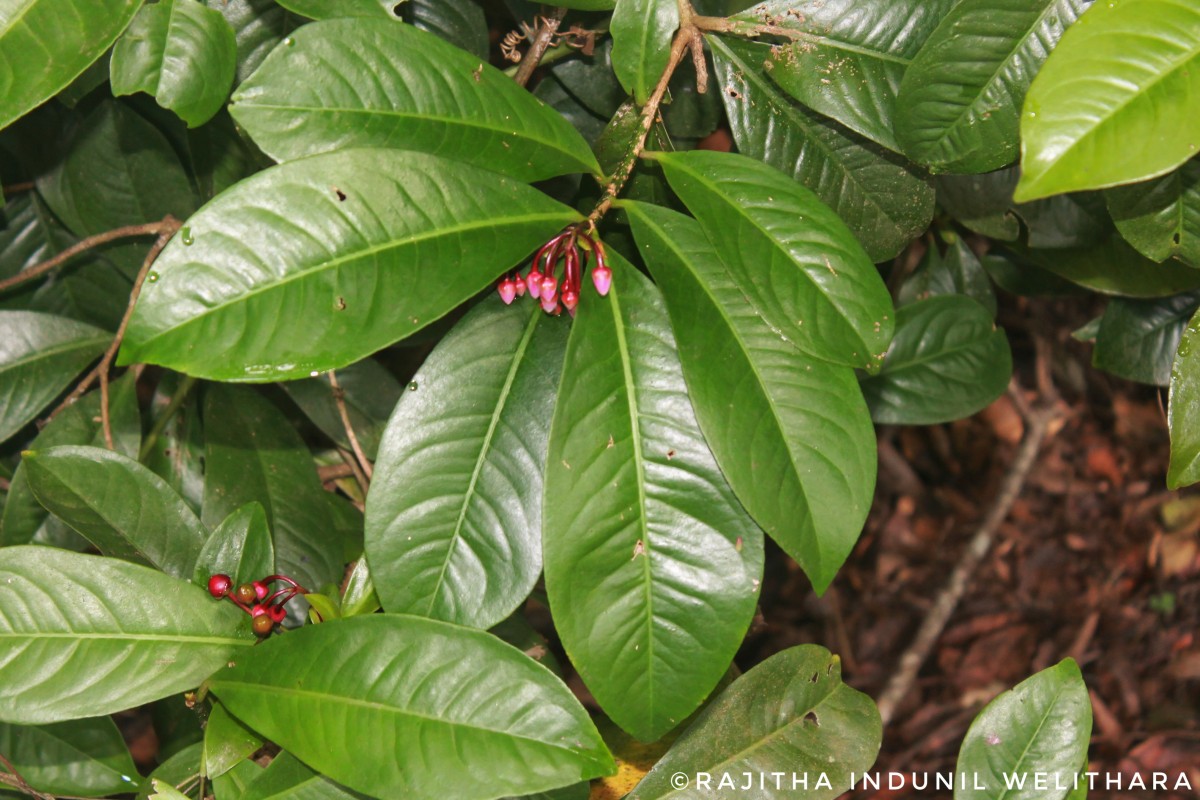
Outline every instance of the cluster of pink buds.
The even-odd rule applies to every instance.
[[[286,618],[286,604],[297,595],[307,594],[308,590],[286,575],[272,575],[234,588],[230,576],[216,573],[208,580],[208,591],[215,599],[227,598],[252,617],[252,626],[255,633],[261,637],[269,635],[275,626]],[[272,583],[282,584],[281,588],[271,591]]]
[[[573,316],[580,297],[581,275],[587,267],[589,258],[594,254],[595,265],[591,272],[592,282],[600,296],[606,295],[611,285],[612,273],[608,266],[603,245],[600,241],[574,225],[552,239],[540,248],[532,261],[530,271],[523,278],[518,272],[507,275],[498,283],[497,291],[506,304],[511,304],[516,297],[523,296],[527,291],[533,298],[539,300],[544,311],[558,315],[564,306]],[[555,277],[560,261],[562,265],[562,280]]]

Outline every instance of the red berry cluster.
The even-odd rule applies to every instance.
[[[506,304],[511,304],[515,298],[528,292],[535,299],[540,299],[543,311],[558,315],[564,307],[573,315],[580,298],[581,273],[586,269],[590,254],[594,254],[595,264],[591,274],[593,284],[600,295],[606,295],[611,285],[612,273],[606,262],[604,247],[600,241],[579,228],[571,227],[542,246],[533,259],[529,273],[523,278],[518,272],[507,275],[498,283],[497,291]],[[561,286],[555,275],[559,262],[563,265]]]
[[[282,575],[274,575],[233,588],[231,577],[223,574],[215,574],[208,580],[208,591],[215,599],[227,598],[252,617],[252,626],[255,633],[261,637],[269,635],[276,624],[281,623],[286,616],[286,604],[298,594],[306,594],[307,590],[289,577]],[[272,592],[269,586],[273,583],[282,583],[282,587]]]

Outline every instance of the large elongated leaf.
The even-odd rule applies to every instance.
[[[1181,167],[1158,179],[1112,189],[1106,193],[1110,213],[1121,235],[1141,253],[1152,260],[1160,262],[1173,257],[1192,267],[1200,268],[1200,160],[1193,158]]]
[[[198,555],[209,534],[186,504],[160,477],[129,457],[102,448],[81,446],[59,446],[43,451],[26,453],[23,461],[31,487],[39,502],[94,544],[105,555],[150,565],[178,578],[191,579]]]
[[[133,18],[143,0],[22,0],[6,3],[0,10],[0,93],[5,99],[0,112],[0,129],[5,127],[63,89],[108,49]]]
[[[247,787],[241,800],[364,800],[364,796],[342,786],[308,767],[287,751],[279,754]]]
[[[1033,78],[1067,27],[1081,14],[1089,0],[963,0],[946,15],[904,74],[897,101],[896,134],[908,155],[940,172],[985,172],[1005,166],[1017,156],[1021,106]]]
[[[387,429],[367,502],[365,547],[377,593],[386,611],[431,617],[486,629],[506,618],[529,593],[541,572],[542,484],[549,428],[567,334],[566,326],[544,314],[534,301],[505,306],[495,295],[478,306],[445,337],[414,377],[415,390],[407,393],[396,406]]]
[[[1200,288],[1200,270],[1193,269],[1173,260],[1158,264],[1144,257],[1122,238],[1114,234],[1104,240],[1096,242],[1091,246],[1052,250],[1035,250],[1014,247],[1016,251],[1035,265],[1082,286],[1103,294],[1149,298],[1162,297],[1193,289]]]
[[[262,740],[233,717],[222,704],[216,703],[213,708],[205,725],[204,748],[204,773],[212,779],[227,773],[255,752],[262,744]]]
[[[1107,187],[1163,175],[1196,154],[1195,120],[1200,113],[1200,6],[1187,0],[1110,0],[1096,3],[1067,34],[1040,71],[1027,96],[1021,118],[1022,176],[1014,195],[1020,202],[1063,192]]]
[[[407,0],[281,0],[280,5],[295,13],[315,20],[357,16],[372,18],[377,21],[381,19],[395,19],[399,10]]]
[[[1200,343],[1200,318],[1193,316],[1183,333],[1178,347],[1171,373],[1168,414],[1168,423],[1171,441],[1171,453],[1167,479],[1168,487],[1173,490],[1200,481]]]
[[[760,66],[771,56],[769,46],[713,36],[708,38],[722,87],[722,97],[739,151],[792,175],[832,208],[854,233],[872,261],[879,262],[893,257],[926,228],[934,211],[934,192],[926,177],[904,159],[808,111],[780,91]]]
[[[47,547],[23,546],[4,549],[0,565],[0,650],[6,655],[0,663],[0,721],[36,724],[100,715],[126,709],[190,688],[234,657],[240,657],[254,640],[244,614],[228,603],[215,601],[202,589],[148,568],[113,559],[75,554]]]
[[[873,424],[851,368],[817,360],[798,351],[763,322],[709,244],[698,224],[683,215],[648,204],[624,203],[641,251],[664,294],[690,395],[700,426],[725,476],[750,514],[804,569],[818,592],[824,591],[857,540],[870,505],[877,470]]]
[[[879,713],[871,699],[841,682],[840,660],[821,647],[806,644],[778,653],[744,674],[699,714],[694,722],[632,792],[628,800],[658,800],[665,798],[720,800],[734,795],[760,800],[783,800],[800,796],[808,800],[831,800],[849,789],[855,774],[860,775],[873,764],[881,742],[882,730]],[[745,791],[745,774],[760,775],[767,780]],[[808,784],[801,795],[792,783],[792,775],[808,776]],[[784,774],[779,782],[773,781],[772,772]],[[701,785],[701,772],[709,779]]]
[[[234,31],[237,51],[237,64],[235,82],[239,83],[247,78],[261,63],[284,36],[304,21],[273,0],[204,0],[209,7],[220,11]]]
[[[528,187],[492,173],[425,154],[385,149],[356,149],[316,156],[266,170],[224,193],[195,215],[163,252],[131,320],[121,354],[122,364],[143,361],[163,364],[191,375],[234,381],[264,381],[303,377],[349,364],[429,324],[472,295],[560,228],[578,218],[578,214]]]
[[[613,69],[622,84],[640,106],[645,104],[669,61],[672,37],[679,26],[679,9],[676,0],[618,0],[611,23]]]
[[[754,609],[762,566],[762,536],[729,489],[695,421],[661,295],[637,270],[615,255],[613,287],[607,298],[585,295],[573,323],[556,404],[547,461],[543,531],[546,584],[553,616],[565,648],[588,687],[611,719],[638,738],[651,742],[685,719],[716,686],[743,638]]]
[[[1110,302],[1100,322],[1093,353],[1093,365],[1126,379],[1154,385],[1167,386],[1172,378],[1172,367],[1184,329],[1200,303],[1200,293],[1191,292],[1156,300],[1129,300],[1117,298]]]
[[[275,559],[273,546],[265,510],[259,502],[251,502],[239,508],[223,520],[204,543],[196,562],[193,579],[197,583],[203,585],[213,574],[224,574],[230,576],[235,586],[261,579],[274,573]]]
[[[876,369],[892,336],[895,314],[885,285],[865,252],[841,220],[810,191],[774,169],[746,157],[705,151],[657,155],[671,186],[697,218],[746,296],[764,318],[804,351],[832,362]]]
[[[398,7],[405,19],[417,27],[431,33],[478,58],[487,60],[489,56],[489,26],[481,3],[476,0],[407,0]]]
[[[112,337],[107,332],[89,325],[62,317],[26,311],[0,311],[0,442],[10,438],[49,404],[85,366],[103,352]]]
[[[548,789],[604,774],[613,769],[612,759],[583,708],[558,679],[524,654],[487,633],[420,618],[395,615],[369,615],[307,627],[265,643],[232,669],[223,670],[210,681],[211,689],[234,714],[320,772],[355,789],[375,795],[412,798],[489,797]]]
[[[0,752],[32,787],[42,792],[58,795],[97,796],[136,791],[140,778],[120,731],[110,717],[97,717],[37,726],[15,725],[0,722]]]
[[[468,162],[524,180],[536,180],[573,172],[599,172],[593,154],[571,125],[498,70],[426,32],[407,25],[382,25],[371,19],[351,18],[324,21],[304,26],[291,35],[236,92],[231,109],[236,120],[266,153],[279,161],[356,146],[405,147]]]

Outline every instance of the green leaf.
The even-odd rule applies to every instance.
[[[241,800],[366,800],[364,796],[342,786],[306,766],[293,755],[286,751],[280,753],[248,786]]]
[[[673,35],[680,25],[679,8],[676,0],[617,0],[611,23],[613,67],[620,82],[639,106],[645,104],[668,65]]]
[[[23,461],[30,485],[39,502],[94,544],[105,555],[155,567],[177,578],[190,578],[208,533],[187,505],[163,480],[129,457],[103,448],[67,445],[25,454]]]
[[[399,10],[403,12],[405,19],[421,29],[431,33],[478,58],[488,60],[490,47],[489,38],[489,28],[482,5],[474,0],[408,0],[399,5]]]
[[[1021,247],[1013,248],[1035,265],[1077,284],[1103,294],[1149,298],[1166,296],[1200,287],[1200,272],[1173,261],[1158,264],[1144,257],[1119,236],[1114,235],[1087,247],[1048,250],[1031,250]]]
[[[546,584],[552,614],[565,649],[592,694],[612,720],[641,740],[654,741],[694,711],[718,682],[744,637],[755,607],[763,560],[761,535],[727,485],[695,421],[661,295],[635,268],[613,252],[613,286],[606,298],[589,293],[581,300],[571,332],[550,435],[542,531]]]
[[[42,792],[55,795],[98,796],[136,791],[141,779],[119,730],[110,717],[97,717],[37,726],[15,725],[0,722],[0,752],[32,787]],[[7,771],[1,766],[0,774]]]
[[[66,318],[29,311],[0,311],[0,442],[9,439],[53,401],[80,371],[104,351],[111,339],[110,334],[98,328]]]
[[[969,416],[983,409],[1003,393],[1012,375],[1011,351],[1004,331],[996,327],[989,311],[971,298],[956,294],[930,297],[898,308],[896,334],[879,374],[865,378],[861,385],[874,421],[881,424],[936,424]]]
[[[121,353],[121,363],[150,362],[206,378],[236,381],[265,381],[305,377],[350,364],[428,325],[471,296],[579,215],[527,186],[477,168],[428,155],[397,150],[361,149],[324,154],[269,169],[238,184],[197,213],[163,251],[135,309]]]
[[[1089,247],[1105,239],[1111,234],[1113,227],[1103,199],[1098,193],[1080,193],[1050,197],[1014,206],[1013,212],[1025,223],[1026,233],[1023,244],[1033,249],[1058,249],[1078,247]],[[1054,254],[1046,254],[1052,259]]]
[[[1168,411],[1168,422],[1171,444],[1170,461],[1167,477],[1167,486],[1172,490],[1200,481],[1200,347],[1196,344],[1200,336],[1200,317],[1193,316],[1186,328],[1178,346],[1171,374]]]
[[[541,571],[542,486],[549,427],[567,335],[566,325],[546,315],[532,298],[506,307],[498,296],[491,296],[469,313],[440,343],[416,374],[389,421],[367,500],[365,549],[380,602],[386,611],[427,616],[477,628],[488,628],[505,618],[529,595]]]
[[[381,608],[366,558],[358,559],[345,582],[345,587],[341,600],[342,615],[346,617],[372,613]]]
[[[160,106],[172,110],[191,127],[197,127],[212,118],[223,105],[233,84],[237,65],[237,44],[234,32],[220,12],[193,0],[160,0],[155,4],[144,6],[114,48],[110,67],[112,92],[117,96],[145,92],[154,97]]]
[[[286,417],[256,391],[242,387],[213,385],[206,387],[203,412],[205,427],[205,481],[202,519],[212,528],[249,502],[258,502],[264,508],[273,537],[276,568],[312,590],[342,578],[342,543],[331,535],[332,522],[326,497],[307,447]]]
[[[153,413],[152,431],[158,430],[157,436],[152,439],[148,436],[147,442],[142,448],[141,461],[177,492],[193,510],[198,512],[202,506],[204,489],[204,444],[200,421],[200,408],[198,396],[194,391],[195,380],[167,371],[159,381],[150,407]],[[178,406],[172,411],[173,401]],[[170,419],[162,419],[170,413]],[[181,399],[179,392],[185,392]]]
[[[259,502],[251,502],[242,506],[225,518],[204,543],[196,562],[193,578],[194,583],[205,585],[213,574],[224,574],[232,577],[235,586],[257,580],[274,573],[275,569],[274,551],[265,510]]]
[[[209,778],[219,777],[235,767],[240,762],[251,755],[262,746],[262,740],[232,716],[222,704],[218,703],[213,706],[205,727],[204,748],[203,754],[204,772]]]
[[[892,336],[894,311],[886,287],[865,252],[841,220],[811,192],[778,171],[744,156],[704,151],[655,155],[674,190],[697,218],[742,290],[764,319],[804,351],[819,358],[856,367],[876,368]]]
[[[803,0],[768,0],[733,18],[749,24],[766,25],[791,42],[772,49],[763,65],[774,82],[809,108],[834,119],[858,133],[894,151],[901,150],[893,131],[897,95],[904,72],[929,36],[954,5],[955,0],[868,0]]]
[[[3,88],[4,102],[0,115],[0,128],[4,128],[53,96],[68,85],[109,48],[133,18],[142,0],[22,0],[18,2],[6,2],[0,13],[0,84]]]
[[[0,564],[0,650],[6,654],[0,665],[0,721],[25,724],[39,724],[106,714],[123,710],[188,689],[235,656],[240,657],[255,640],[242,613],[231,604],[213,600],[205,590],[150,569],[114,559],[76,554],[45,547],[23,546],[6,548]]]
[[[298,18],[273,0],[203,0],[209,7],[220,11],[234,32],[237,50],[237,63],[235,83],[243,82],[261,63],[284,36],[304,21]],[[344,1],[338,5],[348,5]]]
[[[151,781],[152,791],[147,800],[187,800],[187,796],[178,790],[169,783],[159,779],[154,779]]]
[[[1190,292],[1154,301],[1115,299],[1110,302],[1100,322],[1093,353],[1093,365],[1125,379],[1165,387],[1171,382],[1173,361],[1186,325],[1200,303],[1200,293]]]
[[[403,394],[403,386],[374,359],[364,359],[337,371],[337,380],[342,391],[348,417],[359,443],[368,459],[375,459],[388,417]],[[327,372],[315,378],[284,383],[282,387],[307,416],[329,437],[346,450],[351,448],[335,399]]]
[[[560,681],[526,656],[488,634],[427,619],[394,615],[370,615],[305,627],[267,641],[235,667],[220,672],[208,682],[213,692],[239,717],[320,772],[355,789],[375,795],[411,798],[488,797],[544,790],[613,771],[613,761],[583,708]]]
[[[939,172],[985,172],[1005,166],[1017,157],[1021,105],[1035,75],[1068,26],[1083,12],[1088,0],[962,0],[944,17],[904,74],[897,99],[896,134],[907,155]]]
[[[1020,222],[1012,211],[1012,192],[1019,177],[1019,169],[1014,166],[993,172],[973,175],[939,175],[935,180],[939,207],[969,230],[1003,241],[1016,241],[1021,233]]]
[[[1194,121],[1200,113],[1200,5],[1176,0],[1110,0],[1094,4],[1063,38],[1030,87],[1021,116],[1022,177],[1016,189],[1017,200],[1026,201],[1068,191],[1102,188],[1164,175],[1197,153]]]
[[[1065,797],[1086,754],[1091,734],[1092,710],[1087,688],[1075,660],[1068,658],[1057,665],[1042,671],[995,698],[974,720],[964,739],[958,758],[955,800],[1009,799],[1014,800],[1060,800]]]
[[[560,117],[500,71],[428,33],[407,25],[382,25],[368,18],[333,19],[303,26],[290,36],[236,92],[230,112],[262,150],[279,161],[350,147],[371,146],[398,147],[435,153],[529,181],[575,172],[599,172],[585,141]]]
[[[157,779],[169,785],[180,785],[193,782],[200,772],[203,757],[202,743],[198,742],[169,757],[152,772],[148,780],[143,781],[142,787],[135,800],[147,800],[153,791],[154,780]],[[199,800],[198,786],[189,791],[187,796]]]
[[[898,293],[899,303],[906,304],[935,295],[959,294],[967,296],[983,305],[994,317],[997,310],[996,300],[991,281],[975,253],[963,238],[950,231],[942,231],[940,235],[945,247],[944,255],[935,244],[928,250],[925,257],[910,277],[901,287]]]
[[[1160,178],[1142,183],[1114,188],[1106,193],[1108,208],[1121,235],[1146,257],[1158,262],[1175,257],[1189,266],[1200,268],[1200,160],[1192,159],[1179,168]]]
[[[412,0],[277,0],[281,6],[295,13],[314,20],[333,19],[348,17],[365,17],[375,19],[397,19],[404,4]]]
[[[809,786],[802,796],[807,800],[831,800],[850,788],[853,775],[865,772],[874,762],[880,746],[882,730],[879,714],[872,699],[842,683],[840,660],[820,646],[802,645],[778,653],[741,676],[702,712],[629,796],[627,800],[658,800],[662,798],[717,798],[731,796],[717,788],[723,777],[743,787],[746,773],[765,774],[765,786],[738,794],[756,800],[782,800],[799,796],[792,788],[792,774],[808,775]],[[699,772],[711,777],[707,792],[699,784],[675,789],[671,777],[680,773],[695,781]],[[772,771],[786,773],[777,790],[771,779]],[[828,786],[818,785],[823,774]]]
[[[755,311],[693,220],[671,211],[646,204],[624,202],[640,249],[665,297],[696,416],[721,469],[750,515],[800,564],[818,592],[825,590],[856,542],[870,507],[875,481],[876,457],[874,429],[852,369],[804,356],[772,330]]]
[[[928,179],[903,158],[812,113],[788,97],[768,77],[761,66],[770,56],[770,46],[711,36],[707,40],[713,52],[717,74],[723,89],[721,94],[739,152],[758,159],[790,175],[810,189],[846,223],[875,263],[891,259],[927,228],[934,212],[934,193]]]

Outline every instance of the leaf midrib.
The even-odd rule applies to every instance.
[[[26,639],[37,640],[67,639],[78,640],[119,640],[133,643],[142,642],[177,643],[176,644],[253,646],[256,642],[242,639],[226,638],[214,636],[194,636],[121,633],[57,632],[40,632],[26,633],[11,631],[0,631],[0,641],[12,639],[22,640]]]
[[[1013,774],[1020,772],[1020,767],[1028,755],[1033,743],[1037,738],[1063,693],[1066,687],[1060,685],[1055,692],[1054,696],[1039,719],[1037,727],[1025,743],[1021,753],[1014,763],[1013,768]],[[1009,790],[1006,786],[994,800],[1003,800],[1008,794]]]
[[[16,360],[0,364],[0,375],[61,355],[65,354],[73,350],[82,350],[99,345],[103,345],[111,340],[110,335],[106,334],[102,336],[93,336],[89,338],[74,339],[46,348],[34,350]]]

